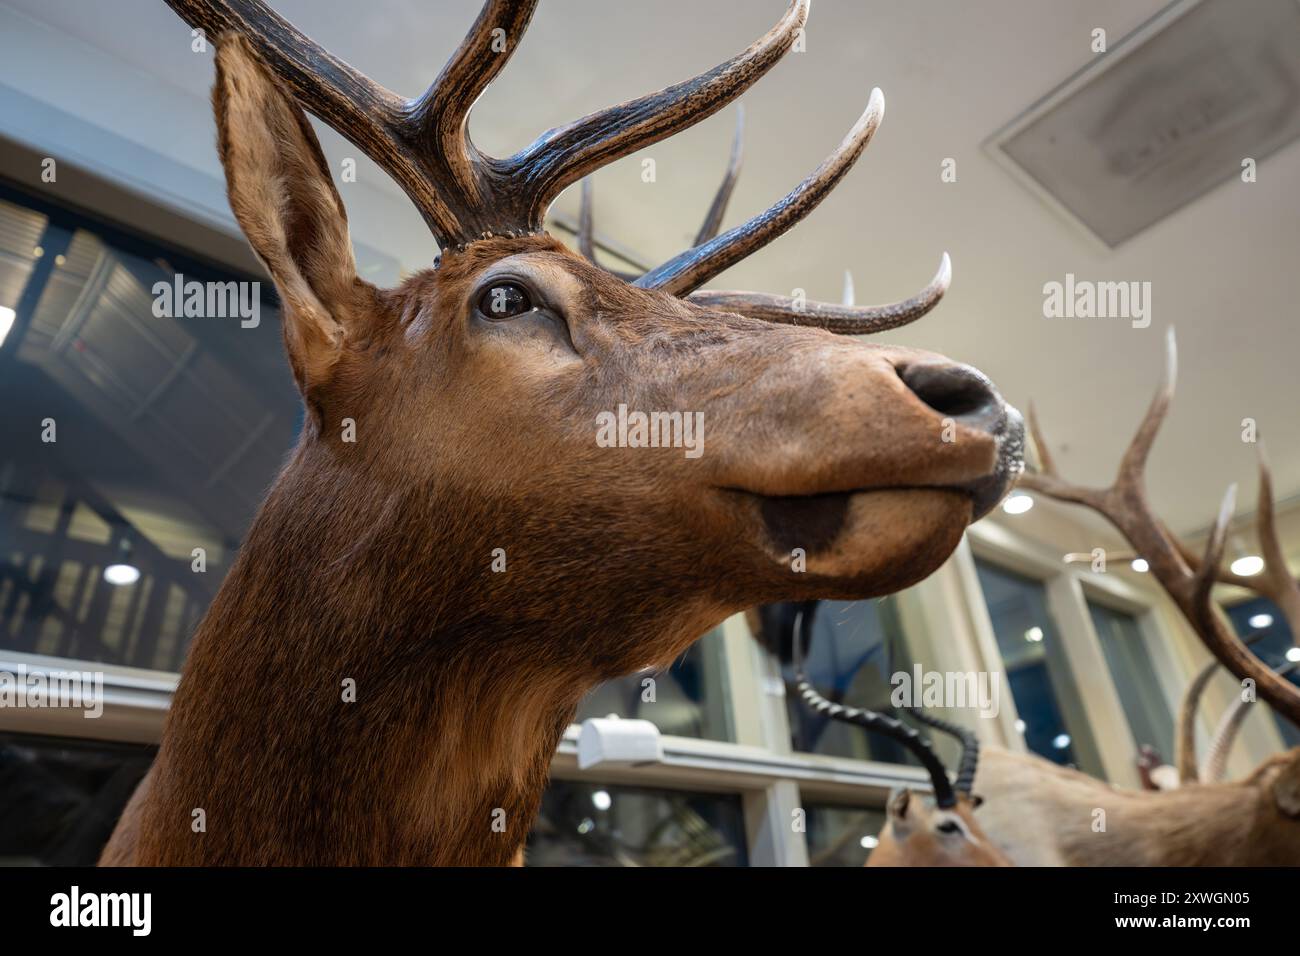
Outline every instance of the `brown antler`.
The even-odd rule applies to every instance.
[[[1166,374],[1121,462],[1115,482],[1103,490],[1070,484],[1059,475],[1031,405],[1029,417],[1030,430],[1039,458],[1039,471],[1025,473],[1020,480],[1021,486],[1063,501],[1086,505],[1107,518],[1149,564],[1150,570],[1213,655],[1237,678],[1254,680],[1259,695],[1290,720],[1300,726],[1300,690],[1273,671],[1241,642],[1211,598],[1212,587],[1222,576],[1219,569],[1236,500],[1236,485],[1226,493],[1203,559],[1197,560],[1152,511],[1147,498],[1143,473],[1150,450],[1174,395],[1177,364],[1176,342],[1171,328],[1166,339]],[[1270,546],[1273,577],[1285,576],[1291,589],[1297,586],[1285,569],[1274,529]],[[1261,520],[1272,524],[1271,496],[1267,506],[1261,501]],[[1261,490],[1272,490],[1266,465],[1262,466]]]
[[[872,91],[866,109],[836,149],[817,169],[781,200],[750,220],[703,244],[688,250],[642,276],[635,284],[641,287],[657,289],[677,295],[685,295],[779,236],[809,214],[846,174],[867,146],[883,118],[885,103],[882,92],[877,88]]]
[[[240,32],[298,102],[357,145],[393,176],[416,204],[441,247],[456,246],[487,236],[539,232],[550,203],[561,191],[596,169],[707,118],[747,90],[789,50],[806,19],[809,0],[793,0],[779,23],[744,52],[709,71],[658,92],[598,112],[548,132],[511,157],[496,159],[479,152],[467,136],[467,118],[473,102],[505,65],[531,19],[538,0],[488,0],[462,44],[429,90],[416,101],[406,101],[326,52],[259,0],[166,0],[186,22],[214,37],[229,31]],[[750,251],[773,238],[774,234],[751,237]]]
[[[744,111],[742,103],[736,106],[736,121],[728,164],[723,179],[718,187],[695,240],[696,246],[716,236],[738,178],[743,158]],[[580,206],[576,238],[580,253],[593,264],[600,265],[596,254],[594,238],[594,214],[593,185],[590,177],[585,177],[581,183]],[[628,281],[636,280],[640,275],[602,266],[607,271]]]
[[[891,304],[871,306],[800,301],[788,297],[746,292],[708,290],[691,293],[688,300],[708,307],[728,310],[773,322],[820,327],[839,334],[869,334],[903,326],[923,316],[938,304],[951,283],[951,262],[948,254],[944,253],[937,273],[923,290],[911,298]]]

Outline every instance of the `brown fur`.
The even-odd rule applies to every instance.
[[[977,822],[972,803],[966,795],[960,795],[952,809],[941,809],[904,789],[892,798],[887,807],[887,822],[880,835],[877,847],[873,849],[865,865],[871,867],[960,867],[1013,866],[1011,860],[991,841]],[[954,819],[962,825],[956,831],[939,829],[944,825],[952,826]]]
[[[215,105],[232,209],[281,291],[286,349],[312,414],[192,643],[156,762],[103,854],[105,864],[508,864],[525,839],[543,793],[551,756],[583,693],[601,681],[673,659],[726,615],[776,599],[862,597],[896,591],[928,574],[951,553],[972,513],[971,495],[955,487],[993,473],[1000,453],[993,435],[962,425],[954,442],[942,442],[943,418],[902,384],[899,368],[942,358],[716,312],[624,284],[545,236],[484,239],[387,292],[356,277],[342,208],[310,129],[238,39],[220,44]],[[680,448],[600,448],[595,443],[596,415],[622,403],[633,409],[699,411],[705,414],[705,454],[688,460]],[[768,497],[841,494],[841,516],[797,575],[763,512]],[[473,311],[484,282],[507,275],[536,289],[547,309],[506,321],[488,321]],[[341,441],[342,419],[356,421],[356,442]],[[491,570],[496,547],[508,555],[504,574]],[[356,681],[356,703],[341,700],[345,679]],[[196,808],[206,814],[206,832],[192,827]]]
[[[1300,866],[1300,747],[1269,759],[1246,778],[1231,783],[1191,784],[1167,791],[1136,791],[1119,788],[1036,757],[989,747],[983,748],[974,788],[985,800],[975,815],[990,838],[1020,865],[1189,866]],[[1098,810],[1105,811],[1105,832],[1093,830]]]

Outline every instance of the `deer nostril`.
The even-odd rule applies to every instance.
[[[966,421],[976,421],[991,431],[1003,416],[1003,404],[1000,397],[987,378],[969,366],[957,364],[917,364],[901,369],[899,373],[902,380],[913,393],[930,407],[941,414]]]

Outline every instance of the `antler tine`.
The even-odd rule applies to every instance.
[[[1215,729],[1207,754],[1201,776],[1201,782],[1208,783],[1221,782],[1225,774],[1228,757],[1241,727],[1250,711],[1250,698],[1238,694],[1224,713]],[[1295,671],[1299,665],[1294,662],[1289,662],[1275,670],[1281,676],[1286,676]]]
[[[1041,428],[1034,403],[1030,401],[1027,413],[1027,425],[1038,460],[1038,471],[1023,471],[1017,483],[1019,487],[1039,492],[1053,498],[1086,505],[1109,516],[1104,507],[1107,490],[1086,487],[1072,484],[1061,477],[1049,449],[1048,443]]]
[[[706,307],[733,311],[747,316],[777,323],[814,327],[845,335],[868,335],[904,326],[920,318],[935,307],[948,289],[952,278],[951,260],[945,251],[935,276],[924,289],[911,298],[890,304],[858,307],[850,303],[800,302],[788,297],[749,292],[704,290],[691,293],[688,300]],[[846,296],[852,295],[852,281],[850,277],[846,281]]]
[[[1202,641],[1216,658],[1237,678],[1254,680],[1259,696],[1268,701],[1275,710],[1300,727],[1300,690],[1257,658],[1226,623],[1211,596],[1226,543],[1228,525],[1235,509],[1236,484],[1228,489],[1209,539],[1201,566],[1195,576],[1190,604],[1185,611]]]
[[[1248,578],[1240,580],[1248,587],[1266,594],[1278,606],[1289,625],[1295,642],[1300,645],[1300,585],[1290,573],[1277,531],[1271,472],[1264,445],[1261,441],[1257,446],[1259,478],[1259,491],[1257,505],[1257,532],[1265,566],[1264,574],[1258,583]]]
[[[778,24],[745,51],[709,71],[665,89],[598,112],[548,132],[514,156],[500,163],[504,171],[526,184],[529,222],[538,229],[548,206],[562,190],[598,168],[700,122],[734,100],[755,83],[789,50],[807,19],[809,0],[793,0]]]
[[[1139,494],[1144,485],[1143,471],[1152,446],[1171,404],[1175,392],[1177,372],[1177,348],[1174,327],[1170,326],[1166,333],[1165,367],[1162,380],[1136,433],[1122,459],[1114,488],[1119,491]]]
[[[1175,751],[1175,764],[1180,782],[1185,784],[1198,782],[1200,778],[1196,750],[1196,721],[1197,711],[1205,690],[1221,665],[1216,659],[1204,664],[1184,690],[1180,703]]]
[[[593,263],[597,262],[593,239],[594,224],[593,219],[593,186],[590,177],[585,177],[581,182],[580,205],[577,236],[578,249],[587,260]]]
[[[483,159],[469,140],[467,126],[470,111],[475,102],[507,64],[529,24],[539,0],[486,0],[478,16],[456,51],[424,95],[410,104],[405,121],[405,133],[427,156],[438,158],[459,188],[472,194],[477,191],[477,166]]]
[[[263,61],[288,87],[300,104],[359,145],[388,139],[404,105],[401,97],[352,68],[307,37],[260,0],[164,0],[191,28],[200,29],[213,41],[231,31],[243,35]]]
[[[739,175],[743,161],[744,111],[743,104],[736,103],[736,121],[728,163],[723,179],[716,191],[705,218],[695,239],[693,245],[698,246],[712,239],[717,235]]]
[[[684,295],[778,237],[808,215],[847,173],[867,146],[883,118],[885,103],[883,93],[877,88],[872,91],[867,107],[836,150],[809,176],[785,197],[762,213],[702,245],[686,251],[642,276],[635,284],[641,287],[657,289],[679,296]]]

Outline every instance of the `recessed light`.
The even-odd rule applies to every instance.
[[[1132,560],[1130,566],[1133,571],[1141,573],[1145,573],[1149,571],[1149,564],[1147,560],[1139,557]]]
[[[1291,647],[1286,652],[1285,657],[1290,662],[1300,662],[1300,647]]]
[[[606,790],[598,790],[592,793],[592,804],[599,810],[604,811],[609,809],[612,804],[612,797]]]
[[[1270,614],[1264,613],[1260,613],[1250,616],[1248,624],[1255,629],[1262,629],[1270,627],[1273,623],[1274,619]]]
[[[133,584],[140,578],[140,571],[137,567],[127,564],[114,564],[108,566],[104,569],[103,578],[107,583],[117,586],[123,586]]]
[[[1232,573],[1245,577],[1253,576],[1263,571],[1264,563],[1262,557],[1255,555],[1247,555],[1233,561],[1230,566]]]
[[[1069,747],[1071,743],[1070,735],[1065,733],[1058,734],[1053,740],[1052,744],[1055,749],[1063,750]]]
[[[1017,719],[1015,722],[1015,728],[1018,732],[1023,734],[1026,730],[1026,722],[1022,719]]]
[[[1042,627],[1035,626],[1026,630],[1024,634],[1025,640],[1032,643],[1042,642],[1044,635]]]
[[[873,835],[866,835],[861,838],[860,843],[862,848],[870,850],[876,848],[878,845],[879,841],[877,837]]]
[[[1034,499],[1030,495],[1022,493],[1015,493],[1008,497],[1003,503],[1002,508],[1008,514],[1015,515],[1022,514],[1030,510],[1034,505]]]

